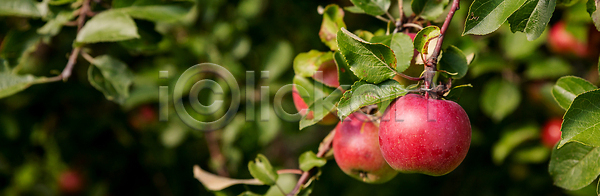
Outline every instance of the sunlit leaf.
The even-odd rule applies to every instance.
[[[352,85],[351,89],[345,92],[340,100],[338,104],[338,118],[343,119],[354,112],[365,106],[376,104],[385,101],[394,99],[408,93],[408,89],[394,80],[389,80],[376,85],[367,83],[361,81],[356,83]]]
[[[525,0],[475,0],[470,6],[465,24],[463,35],[471,34],[478,35],[482,35],[490,33],[496,30],[518,9],[527,1]]]
[[[385,14],[389,8],[391,4],[391,0],[350,0],[354,5],[362,10],[366,13],[370,15],[377,16]]]
[[[30,17],[41,17],[41,14],[35,4],[35,1],[31,0],[4,0],[0,1],[0,16],[9,16]]]
[[[299,168],[303,171],[307,171],[313,168],[314,167],[320,167],[324,166],[327,162],[327,160],[326,159],[317,157],[315,153],[311,151],[307,151],[300,155],[299,160]]]
[[[575,98],[565,114],[563,123],[561,128],[562,134],[562,138],[557,147],[560,148],[568,142],[578,142],[586,145],[598,147],[600,146],[600,123],[600,90],[593,90],[580,94]]]
[[[379,83],[392,78],[395,76],[396,60],[394,53],[389,47],[382,44],[377,44],[369,43],[359,38],[355,35],[349,32],[344,27],[342,30],[338,32],[337,40],[340,51],[345,58],[351,70],[359,78],[368,82]]]
[[[435,26],[428,26],[418,32],[414,40],[414,48],[419,52],[423,54],[427,54],[429,48],[428,48],[430,41],[440,36],[440,31],[439,27]]]
[[[255,160],[248,163],[248,168],[251,175],[255,178],[259,180],[263,183],[267,185],[273,185],[277,182],[278,175],[271,165],[269,161],[264,155],[260,154],[258,154]]]
[[[596,89],[597,87],[586,80],[575,76],[564,76],[559,79],[554,86],[552,90],[552,94],[557,103],[564,109],[568,109],[571,104],[576,97],[580,94],[588,91]]]
[[[512,33],[519,31],[524,32],[527,36],[527,40],[531,41],[537,39],[543,32],[546,26],[550,20],[554,11],[556,4],[556,0],[527,0],[517,11],[508,18],[508,20]]]
[[[345,28],[346,26],[343,20],[344,14],[343,10],[339,6],[334,4],[331,4],[324,8],[322,25],[319,32],[319,36],[322,42],[329,46],[331,50],[338,50],[337,42],[336,40],[337,32],[343,27]]]
[[[77,35],[76,42],[85,43],[108,42],[113,42],[137,38],[141,37],[137,34],[137,27],[135,23],[132,18],[123,11],[113,10],[109,10],[100,13],[92,18],[83,26],[81,30]]]
[[[256,179],[233,179],[215,175],[208,172],[202,169],[198,165],[194,165],[193,170],[194,177],[198,180],[208,189],[212,191],[216,191],[224,189],[233,185],[239,184],[258,185],[263,185],[263,183]]]
[[[403,72],[410,66],[414,53],[414,49],[411,38],[407,35],[403,33],[398,33],[394,34],[381,36],[374,36],[369,42],[376,43],[381,43],[386,45],[390,47],[393,51],[395,55],[397,61],[396,72]]]

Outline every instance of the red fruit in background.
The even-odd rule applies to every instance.
[[[379,134],[379,144],[383,156],[389,165],[396,170],[408,173],[421,173],[434,176],[444,175],[454,170],[465,158],[469,148],[471,139],[471,127],[468,116],[461,106],[454,102],[446,100],[427,99],[421,95],[409,94],[394,101],[386,110],[381,119]]]
[[[369,183],[382,183],[391,180],[397,173],[386,162],[382,156],[378,142],[378,133],[379,129],[376,123],[371,121],[366,115],[359,112],[355,112],[337,125],[333,141],[333,145],[334,157],[338,165],[343,172],[361,181]]]
[[[584,57],[588,54],[586,44],[578,41],[574,35],[568,31],[567,31],[565,23],[563,21],[559,21],[554,25],[550,28],[548,39],[548,43],[551,50],[557,53],[562,54],[574,54],[580,57]]]
[[[563,121],[562,119],[558,118],[554,118],[549,120],[548,120],[542,129],[541,138],[543,144],[549,148],[553,148],[557,142],[561,139],[561,125]]]
[[[414,37],[415,38],[417,33],[406,33],[411,39],[412,40],[414,41]]]
[[[77,194],[82,192],[84,187],[84,180],[81,174],[78,172],[74,170],[67,170],[60,174],[58,182],[59,184],[59,188],[62,193],[69,194]]]
[[[324,63],[319,67],[318,71],[321,71],[323,75],[322,74],[322,78],[316,77],[316,73],[312,76],[315,80],[324,84],[330,87],[338,88],[340,85],[338,77],[337,64],[336,66],[335,61],[331,60]]]
[[[147,127],[151,125],[152,123],[157,122],[158,115],[154,108],[148,105],[145,105],[140,107],[132,113],[129,118],[130,125],[134,128],[139,130]]]

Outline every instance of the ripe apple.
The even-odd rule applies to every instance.
[[[152,106],[148,105],[143,105],[132,113],[129,118],[129,122],[132,127],[137,130],[143,129],[148,127],[152,125],[153,123],[157,122],[158,116],[156,111]]]
[[[69,169],[61,173],[58,180],[59,186],[60,191],[65,194],[71,195],[75,195],[80,194],[84,187],[84,180],[81,174],[77,171]]]
[[[471,138],[471,127],[468,116],[461,106],[452,101],[446,100],[427,99],[421,95],[409,94],[396,100],[387,108],[382,117],[379,132],[379,142],[381,151],[388,164],[397,171],[408,173],[421,173],[434,176],[445,175],[458,167],[465,157],[469,149]]]
[[[550,28],[548,39],[548,43],[551,50],[557,53],[562,54],[574,54],[579,57],[585,57],[588,53],[586,44],[578,41],[573,34],[566,30],[566,25],[563,21],[559,21],[554,25]]]
[[[378,142],[378,133],[379,129],[376,123],[372,121],[365,114],[357,112],[352,114],[342,121],[338,123],[333,140],[333,149],[336,162],[342,171],[350,176],[367,183],[383,183],[392,179],[397,173],[386,162],[382,156]]]
[[[543,144],[549,148],[553,148],[557,142],[561,139],[561,125],[563,121],[562,119],[558,118],[555,118],[548,120],[542,129],[542,133],[541,138]]]

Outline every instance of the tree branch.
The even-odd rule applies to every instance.
[[[65,81],[71,76],[73,68],[81,51],[81,46],[74,47],[69,57],[69,59],[65,67],[61,73],[60,75],[49,78],[45,81],[50,82],[61,81],[59,80]],[[77,32],[79,33],[85,22],[86,17],[90,12],[91,14],[90,4],[90,0],[84,0],[84,1],[81,7],[78,12],[77,25]]]
[[[425,64],[424,83],[426,89],[431,89],[431,84],[433,83],[433,79],[437,70],[436,69],[438,58],[441,51],[441,46],[442,46],[445,33],[455,13],[455,11],[459,9],[460,0],[453,0],[452,6],[444,22],[440,31],[440,35],[438,41],[432,54],[427,60]],[[429,98],[429,94],[426,90],[426,97]]]
[[[293,190],[289,193],[288,192],[287,196],[294,196],[298,194],[301,188],[303,188],[318,171],[318,168],[314,167],[308,171],[303,172],[296,185]],[[332,149],[332,145],[333,137],[335,133],[335,129],[334,129],[324,138],[319,147],[319,150],[316,155],[317,157],[322,158]]]

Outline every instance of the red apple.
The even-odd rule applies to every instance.
[[[346,119],[338,123],[333,140],[333,149],[336,162],[342,171],[350,176],[367,183],[382,183],[391,180],[397,173],[386,162],[382,156],[378,142],[378,133],[379,129],[376,123],[372,121],[363,113],[357,112],[347,117]]]
[[[62,193],[72,195],[80,194],[83,190],[84,186],[84,180],[82,176],[78,171],[72,170],[67,170],[60,174],[58,182],[59,184],[59,188]]]
[[[454,102],[446,100],[427,99],[421,95],[409,94],[394,101],[386,110],[382,116],[379,133],[379,142],[381,151],[388,164],[396,170],[407,173],[421,173],[434,176],[445,175],[458,167],[465,157],[469,149],[471,138],[471,127],[468,116],[461,106]]]
[[[554,25],[550,28],[548,39],[548,43],[551,50],[557,53],[562,54],[574,54],[580,57],[584,57],[588,54],[586,44],[578,41],[573,34],[567,31],[565,23],[563,21],[559,21]]]
[[[549,148],[553,148],[557,142],[561,139],[561,125],[563,121],[562,119],[558,118],[554,118],[549,120],[548,120],[542,129],[541,138],[543,144]]]
[[[154,108],[149,105],[144,105],[132,113],[132,114],[129,118],[130,125],[137,130],[139,130],[145,128],[149,126],[153,123],[157,122],[158,115]]]

